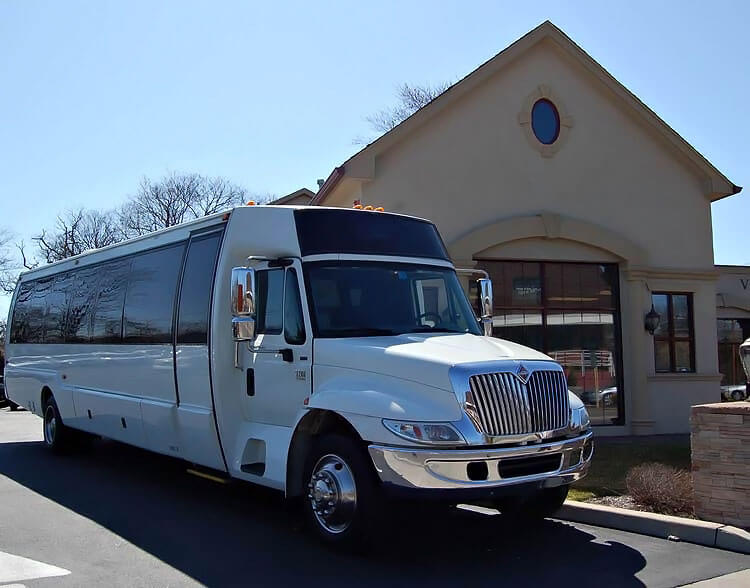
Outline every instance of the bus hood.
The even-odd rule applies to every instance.
[[[501,360],[539,360],[553,361],[549,357],[530,348],[504,340],[470,334],[443,334],[416,333],[394,336],[329,339],[316,339],[314,346],[314,364],[384,374],[389,376],[417,382],[446,390],[451,390],[449,370],[452,366],[468,363],[489,362]]]

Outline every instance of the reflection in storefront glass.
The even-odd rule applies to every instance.
[[[614,264],[595,264],[485,261],[478,265],[490,274],[495,288],[494,335],[546,352],[562,365],[567,375],[569,388],[584,401],[594,424],[610,424],[619,422],[621,401],[618,369],[620,348],[618,333],[619,312],[617,299],[618,285],[618,267]],[[665,361],[669,364],[669,352],[667,348]]]

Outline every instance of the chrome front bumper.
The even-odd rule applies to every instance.
[[[583,477],[587,472],[593,452],[592,432],[589,431],[575,438],[531,445],[478,449],[461,448],[463,449],[410,448],[369,445],[369,452],[381,480],[385,484],[407,489],[433,489],[437,490],[494,488],[536,482],[545,488],[573,482]],[[546,471],[530,473],[522,472],[541,468]],[[555,456],[559,456],[559,461],[555,462]]]

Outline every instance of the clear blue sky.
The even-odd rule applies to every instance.
[[[459,79],[547,18],[552,20],[731,179],[750,193],[750,108],[750,47],[747,42],[750,3],[738,1],[620,2],[453,2],[319,2],[59,1],[5,0],[0,8],[0,224],[25,238],[54,223],[56,213],[75,206],[112,207],[134,191],[141,175],[156,177],[173,170],[225,176],[255,192],[282,195],[302,186],[311,187],[357,149],[352,140],[371,133],[364,117],[392,103],[396,86],[404,82],[431,83]],[[750,263],[744,244],[750,217],[750,195],[744,193],[713,205],[716,263]]]

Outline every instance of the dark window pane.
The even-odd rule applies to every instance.
[[[669,336],[670,328],[669,330],[670,319],[668,309],[668,295],[664,294],[652,294],[652,302],[655,310],[660,316],[660,322],[658,327],[655,331],[653,336]]]
[[[172,342],[172,318],[178,278],[185,244],[180,244],[137,255],[133,259],[128,283],[124,314],[124,331],[123,342],[130,343],[151,344]]]
[[[536,102],[532,108],[531,117],[532,130],[539,141],[544,144],[551,144],[559,137],[560,125],[559,115],[555,106],[548,99],[541,99]]]
[[[90,330],[98,288],[98,278],[99,268],[93,267],[73,271],[69,294],[70,299],[67,318],[65,340],[69,343],[88,343],[90,339]]]
[[[282,315],[284,272],[282,268],[272,270],[265,270],[257,272],[257,307],[256,311],[257,321],[257,333],[280,334],[282,327]]]
[[[617,307],[616,296],[618,280],[618,267],[615,265],[598,265],[599,273],[599,289],[598,294],[599,300],[598,304],[600,308],[613,310]]]
[[[675,372],[688,372],[693,371],[691,355],[691,342],[687,341],[675,341]]]
[[[655,358],[655,372],[667,372],[671,371],[670,352],[670,345],[668,341],[662,341],[654,340]]]
[[[302,307],[297,274],[296,269],[288,269],[285,286],[284,317],[284,333],[286,342],[290,344],[303,344],[305,341],[305,331]]]
[[[10,343],[24,343],[28,342],[30,337],[29,326],[30,301],[33,290],[34,282],[26,282],[18,286],[19,290],[16,296],[13,312],[10,339]]]
[[[72,272],[67,272],[57,276],[49,294],[47,303],[46,330],[46,343],[63,343],[65,339],[68,317],[71,288],[73,277]]]
[[[131,262],[130,258],[107,263],[97,267],[99,278],[98,294],[94,314],[91,335],[91,342],[99,344],[106,343],[121,343],[123,307]]]
[[[221,241],[222,233],[218,232],[205,237],[192,240],[188,250],[182,282],[180,295],[177,342],[182,344],[189,343],[197,343],[206,344],[208,339],[208,322],[209,318],[211,294],[214,282],[214,275],[219,245]]]
[[[688,296],[686,295],[672,295],[673,314],[674,334],[675,337],[690,337],[690,322]]]
[[[295,219],[301,252],[302,256],[327,253],[344,253],[394,255],[448,259],[448,254],[435,226],[430,222],[408,217],[357,210],[304,209],[295,211]]]
[[[53,284],[53,278],[44,278],[46,279],[35,281],[29,304],[29,332],[28,343],[44,343],[46,339],[47,327],[46,317],[47,313],[47,299],[52,288]]]
[[[520,263],[515,265],[516,273],[507,281],[511,287],[510,298],[511,302],[510,305],[514,307],[540,307],[542,304],[542,295],[540,271],[539,264],[533,263]]]

